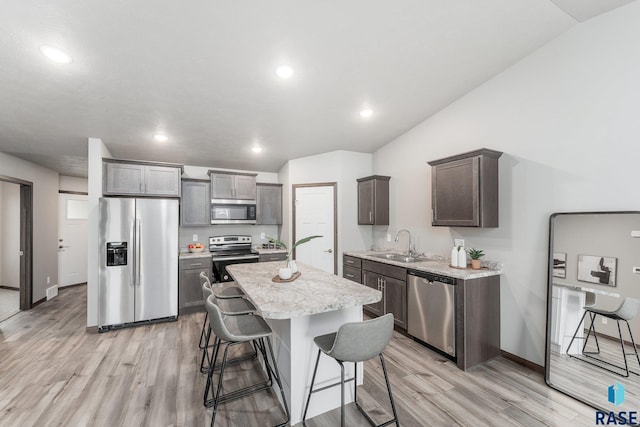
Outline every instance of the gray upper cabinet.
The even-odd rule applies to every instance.
[[[358,179],[358,225],[389,225],[389,183],[390,177],[375,175],[368,177]]]
[[[498,160],[502,153],[497,151],[486,149],[481,149],[475,151],[447,158],[429,162],[432,167],[432,225],[439,226],[498,227]]]
[[[209,172],[211,183],[211,199],[234,200],[256,200],[256,174],[244,174],[231,172],[210,170]]]
[[[103,195],[157,196],[162,197],[180,197],[182,166],[173,164],[146,162],[126,161],[114,159],[103,159],[103,166]]]
[[[255,223],[262,225],[282,225],[282,184],[276,184],[258,183],[257,186],[257,222]]]
[[[210,226],[210,183],[208,180],[186,179],[182,179],[182,186],[181,211],[181,226]]]

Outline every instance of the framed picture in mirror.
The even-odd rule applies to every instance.
[[[553,277],[566,278],[566,259],[567,255],[566,253],[554,252],[553,255]]]
[[[578,265],[577,280],[584,282],[593,283],[615,287],[616,285],[616,271],[617,259],[612,257],[582,255],[578,255]]]

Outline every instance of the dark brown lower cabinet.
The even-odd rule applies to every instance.
[[[403,329],[407,329],[407,297],[406,278],[407,270],[404,268],[368,260],[362,260],[362,276],[363,284],[369,287],[382,291],[382,300],[378,303],[364,306],[365,311],[372,315],[377,316],[392,313],[394,316],[395,325]]]

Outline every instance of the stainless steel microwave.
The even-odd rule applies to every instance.
[[[211,209],[211,224],[256,224],[256,204],[245,200],[226,200],[217,199],[212,200]]]

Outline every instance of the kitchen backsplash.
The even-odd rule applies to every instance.
[[[187,251],[187,245],[193,243],[193,235],[198,234],[198,242],[203,243],[208,249],[209,237],[223,235],[251,235],[253,246],[268,242],[268,239],[261,239],[261,233],[265,233],[269,237],[279,238],[279,230],[277,225],[248,225],[214,225],[206,227],[179,227],[179,243],[180,251]]]

